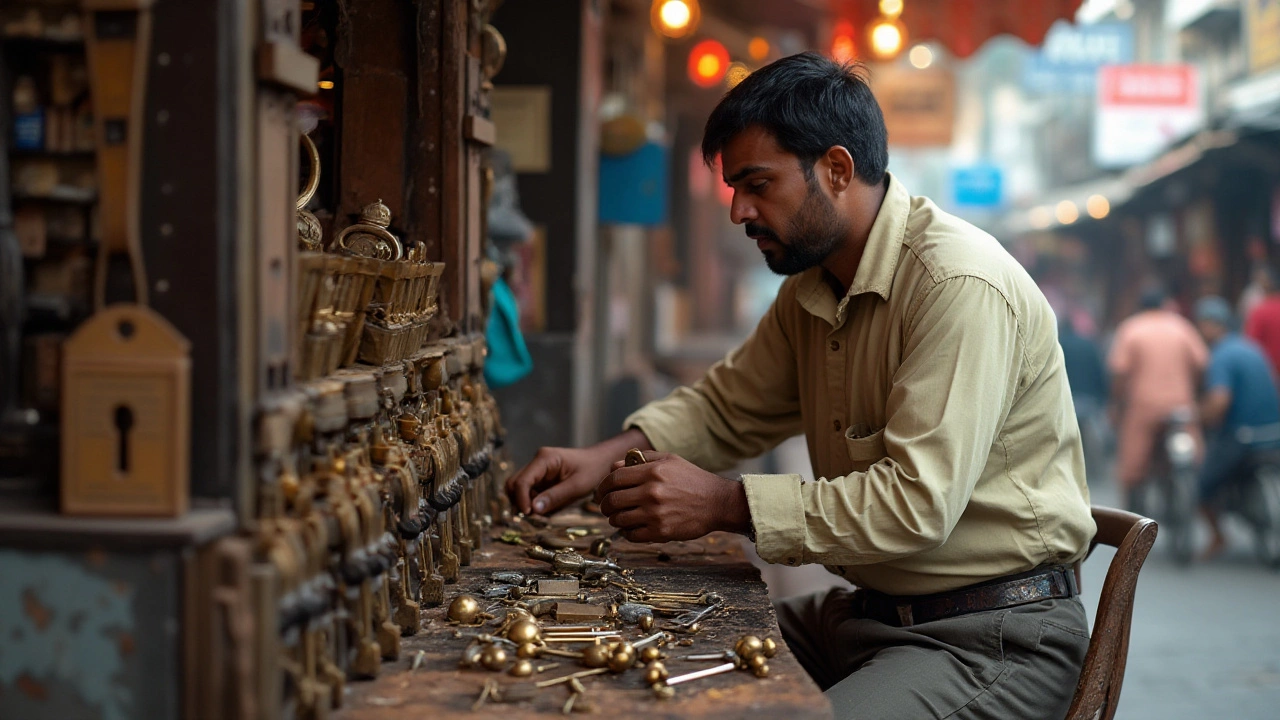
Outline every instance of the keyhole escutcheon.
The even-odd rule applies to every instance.
[[[124,405],[120,405],[115,408],[114,415],[114,424],[117,430],[117,459],[116,468],[119,473],[126,475],[129,471],[129,433],[134,423],[134,416],[130,407]]]

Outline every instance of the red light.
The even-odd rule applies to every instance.
[[[855,33],[853,25],[849,20],[838,20],[833,28],[831,57],[838,62],[849,62],[857,58],[857,47],[854,39]]]
[[[700,87],[707,88],[714,87],[724,78],[730,64],[730,60],[728,52],[724,45],[717,41],[708,39],[697,43],[690,52],[688,64],[688,75],[693,82]]]

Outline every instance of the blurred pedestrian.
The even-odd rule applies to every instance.
[[[1108,395],[1108,379],[1099,348],[1094,341],[1078,332],[1075,318],[1068,314],[1059,320],[1059,342],[1062,348],[1067,376],[1084,447],[1087,468],[1097,469],[1100,458],[1102,434],[1099,429]]]
[[[1118,326],[1108,360],[1108,367],[1112,374],[1111,388],[1113,421],[1119,432],[1116,474],[1122,489],[1128,493],[1130,507],[1137,505],[1134,492],[1148,475],[1152,451],[1167,419],[1175,410],[1194,407],[1199,379],[1208,362],[1208,349],[1194,326],[1179,314],[1168,309],[1165,293],[1153,287],[1142,294],[1139,311]]]
[[[1207,429],[1207,449],[1200,477],[1201,512],[1211,528],[1211,540],[1201,559],[1207,559],[1220,553],[1226,547],[1226,539],[1221,529],[1214,500],[1228,484],[1248,476],[1251,446],[1241,440],[1241,429],[1264,429],[1280,422],[1280,399],[1268,360],[1259,347],[1234,331],[1234,324],[1229,304],[1223,298],[1212,296],[1201,299],[1197,304],[1195,315],[1198,328],[1212,349],[1204,384],[1205,390],[1200,413],[1203,424]]]
[[[1254,265],[1250,278],[1250,281],[1242,291],[1238,304],[1239,317],[1246,320],[1250,317],[1254,309],[1265,300],[1268,295],[1280,289],[1280,285],[1276,281],[1274,270],[1266,262]]]
[[[1276,282],[1276,269],[1268,264],[1260,269],[1261,274],[1268,279],[1262,284],[1267,290],[1267,295],[1245,317],[1245,335],[1259,345],[1266,354],[1274,372],[1280,373],[1280,282]]]

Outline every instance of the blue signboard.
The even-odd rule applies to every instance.
[[[657,225],[665,223],[667,218],[668,160],[667,149],[650,141],[634,152],[624,156],[601,155],[599,169],[598,221],[603,224],[624,224]]]
[[[999,207],[1003,201],[1002,192],[1003,188],[1002,173],[999,167],[988,164],[980,164],[967,167],[953,169],[952,174],[953,197],[956,205],[968,208],[985,209],[994,209]]]
[[[1078,26],[1060,20],[1050,29],[1041,48],[1033,52],[1024,60],[1022,78],[1023,88],[1032,93],[1052,94],[1056,93],[1089,94],[1094,92],[1098,67],[1106,65],[1130,64],[1134,59],[1134,40],[1132,27],[1125,23],[1102,23]]]

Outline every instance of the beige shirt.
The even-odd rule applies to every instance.
[[[913,196],[892,176],[853,283],[845,297],[837,298],[818,267],[788,279],[752,336],[694,384],[639,409],[624,425],[642,429],[657,450],[676,453],[705,469],[719,471],[771,449],[786,438],[804,432],[817,482],[804,482],[799,474],[743,476],[760,557],[778,564],[820,563],[858,585],[897,595],[941,592],[1050,563],[1069,563],[1082,559],[1094,534],[1081,444],[1052,310],[1028,274],[991,236],[937,208],[930,200]]]

